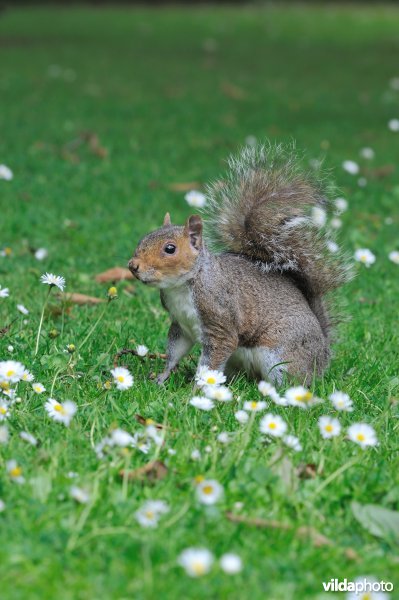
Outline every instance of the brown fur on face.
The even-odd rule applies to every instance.
[[[128,265],[134,276],[144,283],[164,288],[171,287],[184,282],[193,271],[199,252],[202,246],[202,222],[199,216],[193,215],[187,221],[185,226],[175,226],[171,224],[169,213],[167,213],[162,227],[144,237],[139,243],[133,256]],[[170,246],[176,249],[173,254],[166,251]]]

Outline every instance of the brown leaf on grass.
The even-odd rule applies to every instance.
[[[227,519],[233,522],[246,524],[252,526],[259,528],[267,528],[274,529],[289,530],[293,527],[288,523],[286,523],[274,520],[268,520],[260,518],[254,517],[249,517],[242,515],[238,515],[231,512],[227,512],[226,515]]]
[[[194,181],[192,182],[186,182],[172,183],[167,185],[167,188],[172,191],[179,192],[187,192],[193,190],[197,190],[201,188],[201,184],[198,182]]]
[[[297,535],[302,538],[309,538],[312,542],[315,547],[329,546],[333,546],[334,542],[319,532],[314,528],[310,526],[303,526],[298,528],[296,532]]]
[[[130,280],[135,279],[129,269],[122,267],[113,267],[95,276],[95,280],[100,283],[116,282],[124,280]]]
[[[107,300],[79,293],[65,293],[63,294],[58,294],[60,298],[69,303],[80,305],[94,305],[103,303]]]
[[[245,99],[249,96],[246,91],[240,87],[227,81],[223,81],[220,86],[223,94],[235,100],[241,100]]]
[[[155,422],[151,419],[147,419],[143,417],[143,416],[139,414],[135,414],[134,416],[137,422],[141,423],[140,424],[145,426],[152,425],[158,429],[165,429],[165,425]]]
[[[162,461],[154,460],[141,467],[132,471],[121,470],[119,474],[123,477],[126,476],[129,481],[135,480],[142,481],[143,479],[147,479],[152,482],[155,481],[160,480],[165,478],[168,472],[166,465]]]
[[[317,465],[313,463],[308,463],[306,464],[300,464],[297,468],[297,474],[299,478],[304,479],[308,479],[315,478],[317,474]]]

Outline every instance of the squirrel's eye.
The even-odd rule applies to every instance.
[[[164,248],[164,252],[168,254],[174,254],[176,250],[176,246],[174,244],[170,243],[167,243]]]

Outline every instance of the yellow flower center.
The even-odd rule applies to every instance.
[[[271,422],[270,424],[269,422],[269,428],[273,430],[276,429],[276,424],[275,422]]]
[[[365,441],[365,438],[364,434],[360,433],[358,434],[357,434],[356,438],[357,440],[362,442]]]
[[[251,402],[251,407],[252,409],[256,409],[258,404],[258,402],[254,401]]]
[[[215,377],[211,376],[207,378],[207,383],[212,385],[216,383],[216,381]]]
[[[60,404],[55,404],[54,406],[54,410],[61,413],[61,414],[65,414],[65,410],[63,406]]]
[[[154,517],[154,512],[152,511],[146,511],[145,516],[149,519],[153,519]]]
[[[15,375],[15,371],[14,370],[10,370],[6,372],[6,376],[9,377],[13,377],[11,376]]]
[[[5,247],[4,250],[4,252],[6,256],[10,256],[12,253],[12,249],[9,247]]]
[[[155,423],[155,421],[153,419],[149,418],[147,419],[146,420],[146,425],[151,425]]]
[[[203,564],[203,563],[198,562],[194,562],[192,565],[192,569],[195,574],[198,575],[203,575],[205,572],[205,568]]]
[[[197,475],[194,479],[197,484],[202,483],[200,482],[204,481],[204,476],[200,475]]]
[[[4,390],[9,390],[10,386],[8,382],[0,382],[0,388]]]
[[[10,470],[10,476],[13,477],[18,477],[22,474],[22,470],[21,467],[17,466]]]
[[[202,488],[203,493],[207,495],[208,495],[212,494],[213,490],[213,487],[211,485],[207,485]]]
[[[333,430],[333,426],[330,424],[329,424],[325,426],[325,430],[328,432],[332,432]]]
[[[7,409],[4,407],[0,407],[0,414],[4,414],[3,415],[7,413]]]
[[[119,376],[118,375],[116,379],[118,379],[116,380],[122,383],[124,382],[124,376],[120,375]]]

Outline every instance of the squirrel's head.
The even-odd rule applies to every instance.
[[[166,213],[162,227],[145,236],[139,243],[132,258],[127,265],[135,277],[144,283],[161,288],[173,287],[189,279],[193,270],[202,247],[202,221],[200,216],[196,215],[190,216],[184,226],[178,226],[172,225],[169,213]]]

